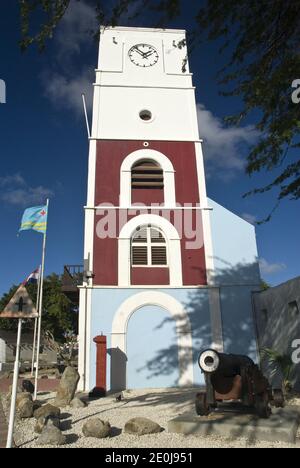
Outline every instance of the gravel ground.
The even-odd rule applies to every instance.
[[[232,440],[213,437],[188,436],[168,433],[167,430],[159,434],[139,437],[125,434],[122,430],[126,422],[133,417],[147,417],[160,424],[163,428],[167,429],[167,421],[181,414],[193,410],[193,402],[195,394],[195,390],[170,389],[166,390],[128,391],[124,392],[124,401],[116,402],[115,396],[109,396],[104,399],[90,402],[87,408],[77,410],[70,408],[63,410],[62,428],[67,438],[66,448],[200,448],[262,448],[266,447],[273,448],[295,448],[295,445],[278,442],[272,443],[260,441],[249,443],[246,439]],[[83,437],[81,429],[85,421],[93,416],[104,420],[108,420],[113,428],[112,434],[110,438],[100,440]],[[38,448],[37,436],[34,432],[35,419],[17,421],[15,431],[15,440],[18,448]],[[54,394],[38,395],[41,402],[52,402]],[[291,403],[300,405],[300,399],[294,399]],[[300,448],[300,429],[296,446]]]

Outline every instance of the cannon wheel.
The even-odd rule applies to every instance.
[[[268,393],[264,393],[256,396],[255,406],[256,412],[256,413],[260,418],[267,419],[269,418],[271,414],[271,410],[269,406],[269,400]]]
[[[208,416],[210,413],[210,407],[207,402],[207,395],[205,392],[201,392],[196,394],[195,405],[197,415],[202,416]]]

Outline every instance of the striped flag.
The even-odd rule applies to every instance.
[[[24,286],[25,286],[30,283],[37,283],[39,281],[40,275],[40,268],[38,268],[30,274],[22,284]]]

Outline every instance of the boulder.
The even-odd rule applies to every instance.
[[[99,419],[95,418],[96,419],[91,419],[86,422],[83,426],[82,431],[85,437],[91,437],[99,439],[105,438],[109,436],[111,432],[111,426],[109,422],[107,421],[103,421]]]
[[[58,428],[59,430],[60,428],[60,419],[58,418],[53,417],[49,416],[50,417],[40,417],[37,421],[34,429],[36,433],[41,434],[43,430],[46,426],[49,427],[53,426]]]
[[[24,419],[32,418],[33,416],[33,401],[30,399],[21,399],[16,407],[16,412],[19,418]]]
[[[85,402],[80,399],[76,397],[77,398],[75,398],[71,401],[70,406],[75,409],[81,409],[86,407],[88,405]]]
[[[16,403],[16,410],[18,415],[21,419],[32,418],[34,409],[34,404],[32,399],[32,395],[29,393],[19,393],[21,394],[17,394]]]
[[[17,393],[16,403],[16,407],[18,411],[19,407],[23,402],[23,401],[27,400],[32,402],[32,395],[29,393],[19,393],[18,395]]]
[[[22,383],[22,391],[25,392],[32,394],[34,394],[35,387],[34,386],[30,380],[23,380]]]
[[[33,404],[33,410],[34,412],[41,408],[42,407],[42,403],[38,402],[39,401],[34,401]]]
[[[141,436],[143,435],[159,433],[163,431],[163,428],[156,423],[149,419],[145,418],[137,417],[139,418],[134,418],[128,421],[125,425],[125,433],[130,434]]]
[[[66,444],[66,438],[62,433],[60,429],[54,426],[49,425],[51,426],[46,425],[37,441],[37,444],[41,446],[61,446],[65,444]]]
[[[55,406],[63,408],[70,405],[71,402],[74,398],[79,380],[80,378],[79,374],[75,368],[71,367],[67,367],[64,372],[59,385],[55,401],[53,402]]]
[[[7,403],[10,404],[12,391],[12,384],[9,388],[8,392],[6,396]],[[22,389],[21,387],[17,387],[17,395],[20,394],[22,394]]]
[[[60,409],[50,404],[46,404],[38,409],[34,412],[34,416],[37,420],[42,417],[46,417],[45,418],[49,417],[60,418]]]

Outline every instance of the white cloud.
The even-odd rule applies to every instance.
[[[254,215],[248,213],[244,213],[240,216],[246,221],[249,222],[249,223],[254,225],[257,221],[257,217]]]
[[[15,184],[18,185],[26,185],[26,183],[23,177],[18,173],[10,176],[0,177],[0,188],[8,187]]]
[[[90,111],[92,107],[92,102],[94,75],[95,63],[81,65],[82,60],[81,57],[84,53],[89,52],[89,47],[96,44],[93,36],[98,28],[95,9],[83,1],[79,2],[75,0],[71,0],[69,7],[58,28],[57,33],[54,37],[54,44],[56,48],[56,61],[51,62],[51,67],[44,71],[41,76],[46,96],[56,108],[65,108],[69,110],[74,111],[78,114],[83,112],[82,101],[81,96],[83,92],[86,96],[87,106]]]
[[[19,174],[15,174],[13,175],[4,177],[0,177],[0,201],[11,205],[22,206],[24,207],[45,202],[46,198],[50,197],[54,195],[53,191],[42,186],[32,187],[28,185],[23,177]]]
[[[244,168],[245,164],[242,154],[245,145],[252,145],[258,137],[258,133],[253,126],[249,125],[244,127],[226,127],[220,119],[216,117],[201,104],[197,104],[197,108],[200,134],[204,141],[204,156],[207,162],[209,174],[214,170],[214,175],[216,174],[215,170],[220,169],[222,178],[229,178],[233,176]]]
[[[71,0],[70,4],[54,36],[54,44],[56,48],[56,60],[51,63],[51,67],[42,74],[42,81],[44,88],[46,97],[58,108],[66,108],[79,114],[83,113],[81,93],[86,95],[87,106],[89,111],[92,109],[92,103],[95,62],[97,56],[96,53],[92,63],[85,62],[85,55],[90,56],[91,46],[97,52],[98,45],[94,38],[95,34],[99,30],[100,26],[97,22],[95,7],[84,1]],[[119,20],[122,24],[126,25],[130,17],[134,15],[139,7],[142,5],[142,0],[136,0],[130,4],[127,12],[124,12]],[[106,2],[104,6],[107,12],[112,13],[114,2]]]
[[[88,41],[88,40],[93,41],[93,35],[97,30],[96,12],[94,8],[82,1],[71,0],[70,4],[58,28],[58,31],[55,39],[58,49],[58,57],[65,59],[71,55],[80,53],[82,48]]]
[[[261,273],[269,275],[278,273],[286,269],[288,267],[283,263],[269,263],[266,259],[262,258],[259,261]]]
[[[91,110],[93,97],[93,71],[87,70],[76,77],[70,78],[58,73],[54,73],[43,80],[46,83],[45,90],[46,95],[56,107],[60,108],[64,107],[68,109],[76,111],[76,113],[82,113],[83,111],[82,97],[81,96],[83,92],[86,96],[86,100],[88,109]]]

